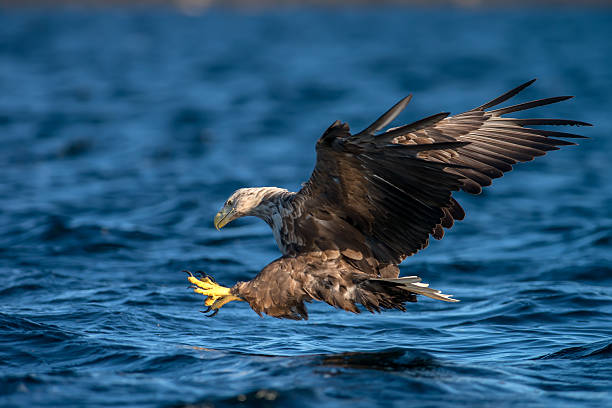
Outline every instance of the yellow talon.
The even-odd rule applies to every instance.
[[[217,284],[211,279],[208,276],[201,279],[195,277],[189,273],[190,275],[188,278],[189,282],[194,285],[194,292],[204,295],[206,298],[204,303],[212,309],[212,310],[217,311],[224,305],[229,302],[237,300],[241,301],[242,299],[231,294],[231,289]]]
[[[199,293],[208,296],[218,297],[230,295],[231,293],[229,288],[221,286],[215,283],[207,277],[202,280],[196,278],[196,277],[191,276],[187,278],[191,283],[198,287],[193,290]]]

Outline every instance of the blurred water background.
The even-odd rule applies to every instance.
[[[387,7],[333,8],[296,7],[238,10],[213,8],[193,17],[169,8],[66,9],[62,8],[0,8],[0,406],[123,406],[156,407],[248,405],[252,406],[537,407],[612,406],[612,183],[610,179],[612,67],[612,12],[608,9],[555,8],[484,9]],[[261,220],[241,219],[217,233],[211,220],[229,194],[241,186],[281,186],[296,190],[309,176],[315,160],[314,143],[323,130],[337,118],[360,130],[408,92],[415,97],[398,124],[449,109],[454,114],[478,105],[533,77],[540,78],[518,101],[567,94],[578,96],[569,102],[538,109],[534,117],[566,117],[596,124],[578,131],[592,138],[516,168],[478,197],[457,194],[468,215],[443,238],[402,265],[403,274],[413,274],[463,301],[455,305],[424,299],[401,312],[351,314],[313,303],[307,323],[260,318],[243,303],[227,304],[213,320],[201,316],[202,298],[189,291],[182,269],[205,270],[226,286],[250,278],[279,254],[270,231]]]

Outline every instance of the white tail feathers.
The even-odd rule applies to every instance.
[[[444,294],[440,291],[435,289],[429,288],[429,284],[421,282],[421,278],[417,276],[406,276],[408,277],[392,278],[379,278],[369,279],[374,281],[377,280],[395,283],[399,286],[410,292],[429,297],[433,299],[451,302],[459,302],[459,300],[452,298],[452,295]]]

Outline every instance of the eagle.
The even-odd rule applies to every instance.
[[[316,164],[311,176],[297,193],[276,187],[242,188],[232,194],[214,219],[215,228],[220,229],[235,219],[246,216],[257,216],[270,226],[282,256],[266,266],[252,280],[225,287],[218,284],[208,274],[187,272],[193,291],[205,296],[206,313],[212,317],[229,301],[245,301],[257,314],[296,320],[309,319],[305,303],[316,300],[356,314],[364,309],[370,312],[393,309],[406,311],[406,302],[416,302],[419,295],[447,302],[458,302],[452,296],[431,288],[417,276],[400,276],[399,264],[406,258],[427,247],[430,237],[440,240],[456,220],[464,220],[465,212],[452,195],[457,191],[478,194],[517,163],[529,161],[561,146],[576,145],[565,138],[586,138],[580,135],[531,127],[546,125],[592,126],[585,122],[563,119],[511,118],[504,115],[567,100],[572,96],[552,97],[496,108],[532,84],[535,78],[484,104],[455,116],[442,112],[405,125],[384,130],[395,119],[411,100],[411,95],[402,99],[361,132],[351,133],[348,124],[335,121],[316,142]]]

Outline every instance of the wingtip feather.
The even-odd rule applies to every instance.
[[[394,105],[391,108],[378,118],[369,126],[365,129],[355,135],[358,137],[363,135],[367,135],[371,136],[385,127],[391,123],[405,108],[412,98],[412,94],[410,94],[403,98]]]
[[[478,110],[484,110],[491,107],[498,105],[503,102],[511,98],[516,95],[529,86],[535,82],[537,78],[535,78],[522,84],[516,87],[496,98],[476,108],[472,109],[473,111]]]

